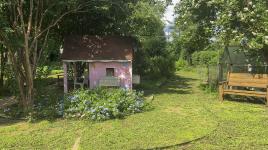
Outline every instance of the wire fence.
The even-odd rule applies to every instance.
[[[264,65],[238,64],[220,64],[216,65],[212,65],[202,66],[197,67],[197,72],[199,75],[199,77],[202,82],[202,84],[206,85],[210,88],[213,89],[217,89],[219,83],[227,80],[227,76],[228,72],[239,73],[243,73],[262,74],[268,74],[268,65]]]

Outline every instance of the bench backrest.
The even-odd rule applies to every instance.
[[[99,86],[110,87],[120,87],[120,79],[116,77],[111,77],[113,76],[110,77],[109,76],[101,78],[99,82]]]
[[[268,82],[268,74],[260,74],[242,73],[231,73],[229,72],[227,77],[228,83],[229,86],[233,86],[250,87],[263,88],[267,88]]]

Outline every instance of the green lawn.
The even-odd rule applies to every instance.
[[[28,123],[20,121],[10,121],[6,124],[6,120],[0,120],[0,149],[71,149],[76,141],[80,138],[80,142],[78,144],[80,149],[153,149],[157,148],[170,149],[256,149],[268,149],[268,109],[262,104],[256,104],[245,102],[229,101],[219,102],[216,95],[212,93],[205,93],[198,88],[199,82],[197,74],[192,72],[179,72],[175,77],[159,88],[146,89],[146,96],[156,95],[152,103],[154,109],[147,112],[129,116],[121,120],[112,120],[103,122],[95,123],[87,121],[59,120],[51,122],[47,121],[43,121],[36,123]]]

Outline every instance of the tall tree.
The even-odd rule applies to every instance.
[[[177,7],[177,12],[178,16],[177,21],[177,28],[179,29],[180,35],[178,36],[180,45],[183,49],[190,50],[186,47],[189,46],[195,51],[198,50],[203,50],[208,46],[217,42],[227,47],[231,43],[237,43],[241,42],[243,49],[242,50],[246,53],[251,53],[255,55],[259,52],[268,49],[265,39],[268,34],[268,2],[265,0],[204,0],[200,1],[196,0],[184,0],[179,3]]]
[[[187,59],[190,63],[190,58],[192,53],[196,51],[204,50],[211,43],[211,39],[214,35],[214,31],[212,30],[213,26],[212,22],[216,20],[217,7],[216,6],[209,3],[210,0],[197,1],[193,0],[184,0],[179,3],[176,8],[176,14],[177,12],[178,16],[176,19],[176,28],[179,33],[180,34],[175,34],[175,39],[177,39],[173,42],[176,42],[179,50],[184,52],[179,52],[177,53],[185,54],[188,59]]]
[[[42,58],[42,53],[47,43],[47,38],[49,37],[51,29],[56,26],[61,19],[68,14],[78,11],[82,8],[82,4],[77,5],[75,1],[67,0],[0,0],[0,42],[7,48],[8,52],[8,56],[11,62],[17,81],[19,87],[20,95],[20,103],[23,107],[25,111],[31,110],[33,104],[34,92],[34,81],[37,64],[41,56]]]

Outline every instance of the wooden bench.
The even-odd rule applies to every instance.
[[[99,86],[104,87],[120,87],[120,79],[117,77],[110,76],[106,76],[106,77],[101,78],[99,82]]]
[[[227,77],[227,81],[220,83],[219,87],[219,91],[220,99],[222,102],[224,99],[224,95],[237,95],[248,96],[265,98],[267,107],[268,105],[268,74],[261,74],[241,73],[232,73],[228,72]],[[261,90],[256,90],[256,89],[260,89]],[[239,86],[239,90],[238,88]]]

